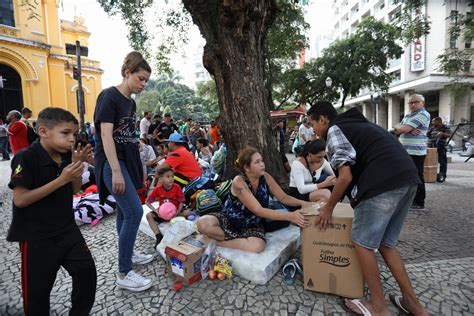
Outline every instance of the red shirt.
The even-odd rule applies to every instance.
[[[201,170],[199,165],[192,153],[187,150],[184,146],[179,146],[177,149],[169,154],[165,161],[173,170],[176,173],[186,177],[190,180],[192,180],[201,175]]]
[[[219,130],[220,129],[216,126],[217,127],[211,127],[210,130],[210,144],[213,146],[216,141],[220,141]]]
[[[158,185],[152,192],[149,196],[147,200],[151,202],[159,201],[160,205],[166,202],[170,202],[174,204],[178,209],[180,203],[185,203],[185,197],[180,186],[174,182],[170,190],[165,189],[162,184]]]
[[[8,131],[13,134],[9,138],[12,151],[13,154],[15,154],[20,150],[24,148],[26,148],[30,146],[28,139],[27,128],[26,124],[20,121],[17,121],[9,126]]]

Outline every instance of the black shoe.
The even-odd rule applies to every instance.
[[[445,181],[446,177],[444,174],[440,173],[437,175],[437,182],[442,183]]]
[[[424,211],[425,209],[425,207],[420,205],[413,204],[410,208],[410,210],[415,211]]]
[[[154,244],[154,249],[156,249],[158,245],[161,241],[163,239],[163,235],[159,234],[157,234],[156,237],[155,246]]]

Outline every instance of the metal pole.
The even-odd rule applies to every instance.
[[[78,93],[78,104],[80,120],[80,132],[82,137],[80,138],[84,139],[83,137],[85,133],[86,129],[85,128],[84,115],[85,109],[83,92],[82,85],[82,78],[81,73],[82,75],[81,64],[81,58],[80,41],[76,41],[76,51],[77,61]]]

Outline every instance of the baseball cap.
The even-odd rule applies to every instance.
[[[178,143],[185,143],[183,136],[176,132],[173,132],[169,137],[169,139],[165,139],[164,141]]]
[[[177,209],[175,205],[173,203],[169,202],[164,202],[159,208],[158,213],[159,217],[167,221],[168,221],[174,217],[177,213]]]

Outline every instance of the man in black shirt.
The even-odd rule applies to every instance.
[[[157,146],[160,142],[159,141],[155,136],[155,133],[154,133],[157,128],[161,123],[161,115],[157,114],[153,116],[153,121],[150,126],[148,130],[148,135],[152,137],[152,144],[153,146]]]
[[[164,140],[169,139],[170,135],[174,133],[174,131],[180,132],[177,126],[177,125],[171,122],[171,114],[167,112],[164,116],[164,122],[163,122],[157,127],[157,131],[156,135],[158,136],[160,140]]]
[[[7,241],[19,241],[21,256],[21,279],[24,311],[25,315],[48,315],[50,296],[57,272],[62,265],[72,277],[73,281],[71,315],[87,315],[93,306],[96,288],[96,271],[94,261],[81,233],[75,222],[72,206],[73,193],[80,190],[83,163],[91,153],[90,144],[83,148],[79,147],[71,153],[78,131],[78,121],[71,113],[60,108],[48,107],[38,114],[37,128],[40,139],[29,147],[18,152],[13,159],[11,180],[9,186],[13,191],[13,218],[7,237]]]

